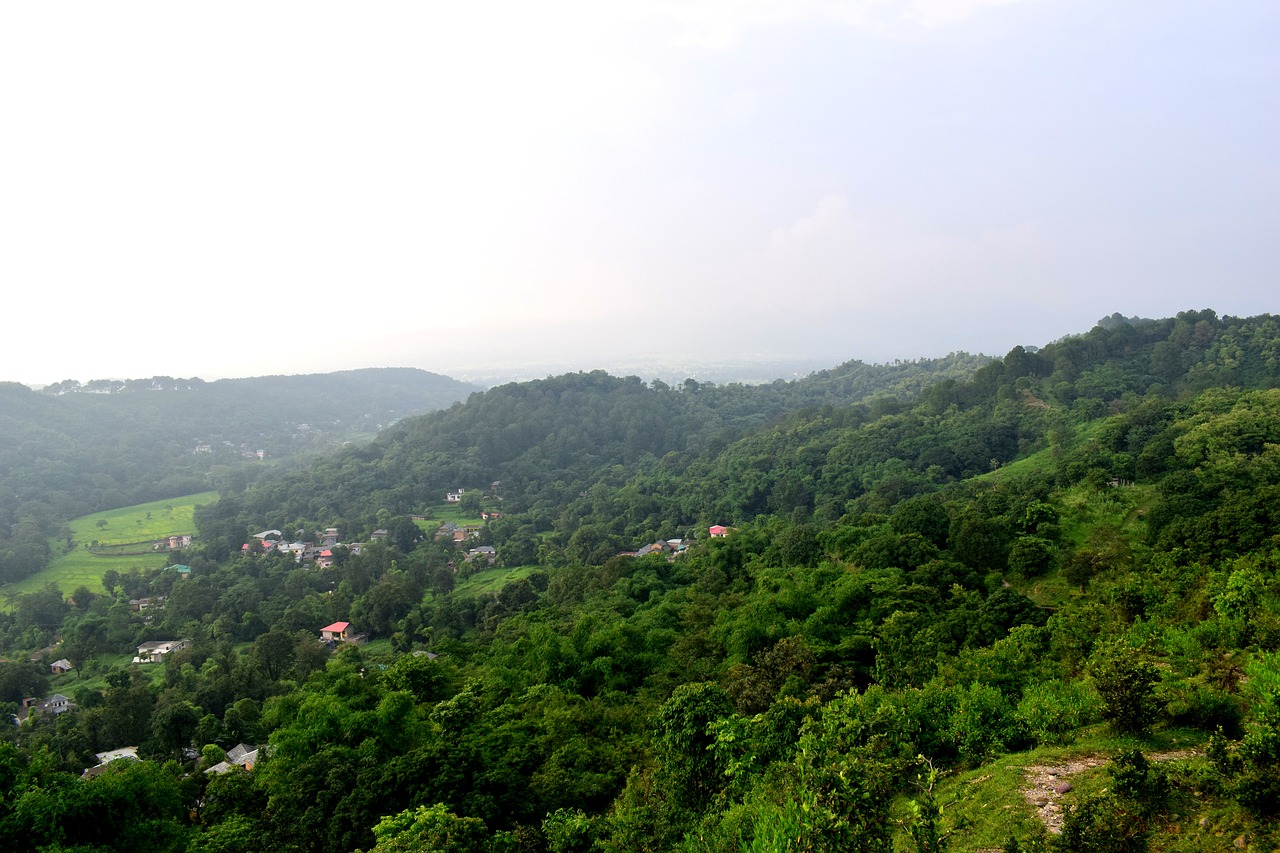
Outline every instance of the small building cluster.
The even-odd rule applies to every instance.
[[[274,552],[293,555],[298,564],[313,565],[318,568],[330,568],[336,564],[335,548],[342,547],[352,554],[359,554],[363,546],[361,542],[345,544],[339,541],[339,529],[331,526],[318,535],[319,542],[295,541],[286,543],[280,530],[266,530],[252,535],[253,542],[247,542],[241,545],[241,554],[267,553]],[[376,539],[387,536],[385,531],[375,531],[372,538]]]
[[[170,536],[165,539],[157,540],[153,546],[153,550],[178,550],[188,548],[192,545],[193,538],[191,534],[178,535]]]
[[[203,772],[218,775],[229,772],[237,766],[247,771],[252,771],[258,760],[260,747],[241,743],[227,751],[225,760],[210,767]]]
[[[455,546],[460,547],[468,541],[477,537],[482,529],[478,526],[466,525],[459,525],[452,522],[444,522],[437,529],[435,536],[436,541],[444,540],[451,541]]]
[[[631,551],[620,552],[618,556],[625,556],[642,557],[654,554],[662,554],[672,561],[684,554],[693,542],[682,538],[676,538],[667,540],[650,543]],[[713,525],[708,528],[708,534],[710,538],[722,538],[727,537],[732,528],[722,525]]]
[[[655,554],[661,554],[666,556],[668,560],[673,560],[685,552],[691,543],[686,539],[676,538],[647,544],[635,550],[621,552],[619,556],[643,557]]]

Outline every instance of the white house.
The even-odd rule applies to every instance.
[[[178,651],[187,647],[190,643],[190,639],[181,639],[179,640],[151,641],[144,643],[137,647],[137,654],[133,659],[132,663],[159,663],[165,655]]]

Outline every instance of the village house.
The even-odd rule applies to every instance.
[[[34,709],[36,713],[56,716],[78,707],[71,701],[69,697],[59,693],[55,693],[43,701]]]
[[[461,501],[462,497],[465,493],[465,489],[460,488],[455,491],[446,493],[446,501],[450,503],[457,503]]]
[[[74,667],[68,659],[63,658],[56,661],[49,665],[53,674],[64,674],[70,672]]]
[[[328,643],[347,642],[350,637],[350,622],[341,621],[333,623],[325,627],[320,630],[320,639]]]
[[[26,721],[32,713],[38,713],[41,700],[34,697],[24,697],[19,704],[18,712],[13,715],[12,722],[19,725]]]
[[[721,525],[714,525],[709,528],[709,536],[712,538],[720,538],[727,537],[729,531],[728,527]]]
[[[466,558],[468,562],[480,562],[491,565],[496,561],[496,549],[492,546],[483,545],[469,550]]]
[[[670,549],[665,542],[657,542],[643,546],[634,552],[634,556],[639,557],[643,557],[652,554],[664,554]]]
[[[132,662],[139,664],[161,662],[164,656],[186,648],[190,643],[190,639],[181,639],[177,640],[149,641],[137,646],[137,653]]]
[[[251,771],[258,760],[260,748],[241,743],[227,751],[225,760],[216,764],[205,770],[205,774],[220,774],[228,772],[236,767],[240,767],[247,771]]]
[[[283,553],[292,553],[298,563],[308,562],[313,559],[315,551],[314,544],[297,541],[295,542],[279,546],[279,550]]]
[[[122,760],[138,760],[137,747],[133,746],[127,746],[116,749],[95,754],[98,764],[85,770],[81,776],[88,778],[92,778],[103,772],[111,762]]]
[[[633,551],[620,552],[619,556],[643,557],[653,554],[662,554],[666,556],[668,561],[672,561],[687,550],[689,543],[683,539],[669,539],[671,540],[660,541],[645,545],[638,549]]]

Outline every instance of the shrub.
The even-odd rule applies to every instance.
[[[989,686],[975,683],[966,690],[958,691],[958,701],[950,720],[950,735],[962,760],[976,766],[995,754],[1022,746],[1026,739],[1026,732],[1008,699],[999,690]]]
[[[1121,798],[1110,794],[1088,796],[1065,810],[1063,828],[1054,848],[1065,853],[1144,853],[1148,848],[1148,835],[1141,821],[1135,819],[1132,805]]]
[[[1056,679],[1028,687],[1017,707],[1017,714],[1029,734],[1037,744],[1066,744],[1073,741],[1077,730],[1097,719],[1100,709],[1100,700],[1097,693],[1085,682],[1066,682]]]
[[[1097,650],[1088,667],[1101,698],[1103,715],[1119,731],[1125,733],[1143,733],[1155,722],[1159,708],[1156,698],[1155,688],[1159,675],[1154,665],[1143,658],[1140,652],[1116,643]]]

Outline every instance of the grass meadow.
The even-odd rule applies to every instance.
[[[161,568],[169,562],[168,552],[151,550],[155,541],[174,535],[195,533],[194,507],[216,502],[218,493],[211,491],[91,514],[70,521],[71,545],[62,539],[50,542],[57,556],[45,570],[23,580],[0,587],[0,597],[6,598],[35,591],[52,581],[67,595],[82,584],[95,592],[103,591],[101,577],[110,568],[122,573],[134,569]]]
[[[455,594],[464,596],[477,597],[496,594],[508,583],[527,577],[532,573],[539,570],[537,566],[524,566],[509,569],[497,567],[484,569],[459,582],[455,588]]]
[[[473,515],[465,511],[457,504],[446,503],[430,506],[422,512],[421,517],[417,522],[421,529],[433,531],[438,528],[441,523],[451,522],[459,526],[481,526],[484,522],[480,516]]]

